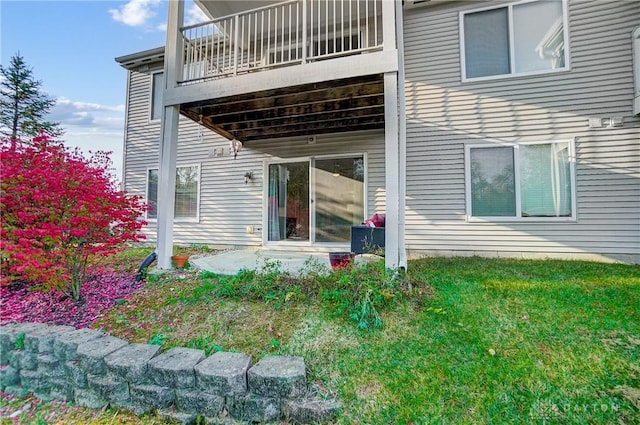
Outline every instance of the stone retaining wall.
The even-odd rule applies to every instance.
[[[131,410],[138,415],[155,411],[160,417],[186,424],[195,423],[198,417],[211,424],[227,424],[276,421],[286,419],[288,423],[315,423],[330,421],[340,407],[338,402],[308,397],[304,360],[300,357],[270,356],[264,358],[254,365],[248,355],[240,353],[218,352],[207,358],[202,350],[175,347],[161,354],[159,345],[133,344],[95,330],[33,323],[19,323],[0,326],[0,390],[22,397],[30,393],[44,400],[56,399],[74,401],[81,406],[100,409],[108,405],[115,408]]]

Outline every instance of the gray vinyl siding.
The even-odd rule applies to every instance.
[[[181,116],[179,130],[177,165],[201,165],[199,222],[187,222],[175,221],[174,226],[174,243],[179,244],[200,243],[224,247],[258,246],[262,244],[262,235],[259,230],[263,225],[263,177],[265,161],[278,159],[326,155],[355,154],[366,154],[368,166],[367,193],[367,206],[369,215],[377,211],[384,211],[385,194],[384,189],[384,133],[380,131],[317,136],[315,144],[308,144],[306,137],[291,139],[255,141],[245,145],[235,160],[230,153],[229,141],[204,128],[202,142],[198,137],[198,124]],[[158,166],[158,143],[160,131],[160,122],[149,122],[150,87],[150,73],[130,72],[128,123],[125,148],[125,189],[133,195],[146,196],[147,170]],[[156,239],[156,222],[151,220],[145,230],[147,241],[152,242]],[[253,172],[253,179],[248,184],[244,183],[244,174],[248,171]],[[224,149],[224,156],[214,156],[213,151]],[[246,233],[247,226],[253,226],[255,230],[253,234]]]
[[[443,254],[540,257],[604,258],[637,261],[640,255],[640,119],[632,113],[633,82],[631,44],[631,33],[640,23],[640,1],[574,1],[569,2],[569,31],[570,71],[532,76],[509,77],[481,82],[461,82],[458,12],[478,7],[472,2],[455,2],[440,6],[405,10],[404,22],[407,130],[407,179],[406,244],[410,254]],[[522,142],[575,139],[577,220],[568,222],[539,221],[467,222],[465,196],[465,145],[472,143]],[[623,127],[589,129],[588,118],[607,118],[624,116]]]

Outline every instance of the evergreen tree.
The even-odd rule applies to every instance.
[[[31,68],[27,66],[22,56],[18,53],[11,58],[10,66],[6,67],[0,65],[0,134],[11,139],[24,139],[34,137],[42,131],[47,135],[54,137],[62,135],[63,131],[59,123],[47,121],[45,118],[57,101],[40,90],[42,82],[35,79]]]

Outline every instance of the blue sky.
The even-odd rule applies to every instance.
[[[68,146],[80,147],[84,150],[111,150],[117,175],[121,177],[126,77],[126,71],[115,62],[113,58],[164,45],[167,10],[167,0],[89,1],[54,1],[0,0],[0,61],[6,67],[15,53],[19,52],[33,71],[35,78],[42,81],[42,89],[58,101],[49,119],[60,122],[65,131],[63,139]],[[187,23],[207,20],[192,3],[187,3],[185,14]]]

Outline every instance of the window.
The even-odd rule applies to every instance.
[[[470,150],[471,171],[471,189],[472,199],[471,206],[472,216],[516,216],[515,197],[515,173],[513,149],[509,147],[475,148]]]
[[[195,219],[197,220],[199,215],[199,184],[200,166],[191,166],[177,167],[176,172],[176,187],[174,216],[175,220]],[[149,169],[147,179],[147,201],[149,208],[147,215],[147,219],[157,219],[158,179],[158,169]]]
[[[150,120],[160,120],[162,115],[163,105],[162,101],[162,97],[164,82],[164,76],[162,72],[159,72],[152,74],[151,100],[150,111]]]
[[[467,205],[468,215],[473,218],[514,219],[543,218],[575,218],[573,150],[573,142],[569,141],[532,143],[509,146],[476,146],[470,145],[466,147]]]
[[[463,80],[480,78],[547,72],[568,69],[568,59],[566,25],[566,2],[562,0],[534,1],[522,2],[501,7],[460,13],[462,76]]]

